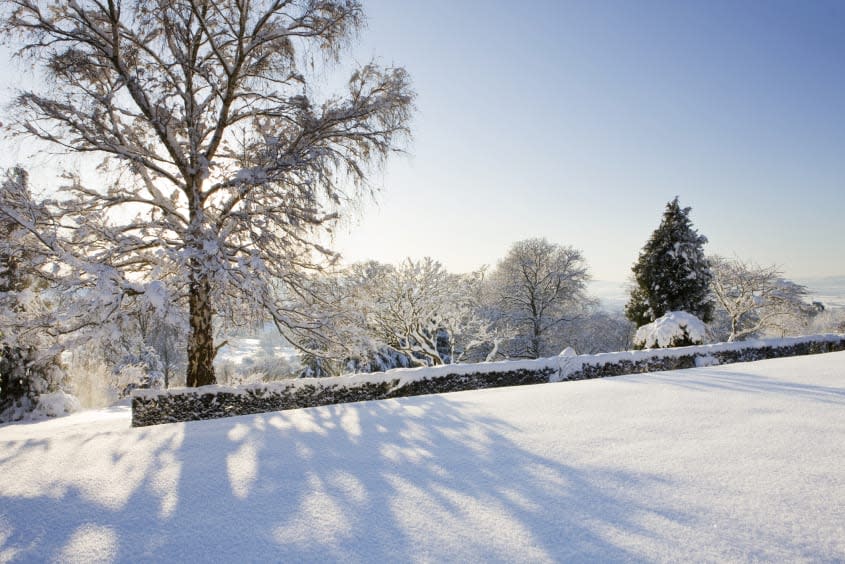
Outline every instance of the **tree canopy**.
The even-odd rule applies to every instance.
[[[345,203],[358,198],[367,185],[368,171],[399,147],[408,131],[414,96],[405,69],[366,64],[351,75],[344,94],[320,99],[304,60],[306,56],[336,60],[364,21],[362,7],[356,0],[217,0],[99,1],[55,2],[12,0],[4,25],[6,36],[21,45],[20,54],[31,57],[47,75],[44,88],[18,94],[15,130],[70,152],[99,155],[114,181],[104,185],[86,185],[80,177],[71,176],[62,196],[46,204],[50,215],[46,230],[27,222],[18,208],[0,202],[0,214],[37,234],[39,251],[63,263],[64,275],[89,292],[96,288],[106,309],[119,308],[126,298],[155,290],[152,301],[181,303],[189,322],[187,383],[192,386],[214,383],[214,315],[236,318],[260,310],[282,329],[309,324],[284,298],[303,291],[302,271],[319,267],[334,255],[319,244],[321,233],[331,229]]]
[[[571,247],[551,243],[544,238],[532,238],[514,243],[491,275],[492,292],[501,313],[499,323],[511,326],[520,337],[511,342],[510,356],[526,358],[537,358],[558,353],[560,344],[549,339],[564,322],[574,320],[586,311],[586,307],[591,303],[586,294],[586,284],[589,279],[587,263],[580,251]]]

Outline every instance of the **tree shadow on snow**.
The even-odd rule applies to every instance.
[[[74,551],[115,561],[450,561],[637,560],[645,557],[636,551],[637,539],[647,538],[670,547],[672,540],[656,532],[653,522],[689,523],[692,518],[676,507],[659,505],[665,495],[648,495],[674,487],[660,477],[586,465],[560,463],[560,454],[537,452],[521,445],[535,430],[515,427],[494,416],[480,414],[453,394],[371,402],[131,430],[89,438],[72,454],[56,443],[46,447],[79,467],[70,478],[53,478],[35,495],[10,495],[14,485],[5,486],[0,509],[0,559],[40,560],[73,557]],[[15,445],[15,459],[34,466],[44,453],[27,456],[26,445]],[[578,430],[560,428],[561,436]]]
[[[722,367],[712,370],[699,368],[669,372],[648,373],[647,378],[638,380],[644,383],[655,381],[694,390],[739,392],[757,394],[775,394],[803,400],[838,405],[845,405],[845,387],[834,387],[790,381],[754,374],[726,370]]]

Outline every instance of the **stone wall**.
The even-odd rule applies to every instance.
[[[292,380],[283,383],[252,385],[239,388],[212,386],[164,391],[136,390],[132,398],[132,425],[137,427],[166,423],[189,421],[353,402],[468,390],[572,380],[581,380],[647,372],[652,372],[845,350],[845,335],[822,335],[819,336],[665,349],[589,355],[556,357],[534,361],[524,361],[445,366],[425,369],[395,370],[384,373],[333,378]]]

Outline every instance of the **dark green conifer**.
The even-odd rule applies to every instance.
[[[641,251],[637,262],[632,268],[635,283],[628,303],[625,308],[626,316],[639,327],[651,322],[670,311],[685,311],[707,323],[712,319],[713,305],[709,296],[709,286],[711,278],[709,263],[704,254],[703,246],[708,240],[694,229],[688,216],[691,208],[681,208],[677,196],[666,206],[660,226],[653,233]]]

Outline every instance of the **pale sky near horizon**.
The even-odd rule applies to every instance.
[[[496,263],[514,241],[535,236],[582,249],[595,279],[624,281],[643,244],[658,224],[665,204],[677,194],[683,206],[692,206],[691,221],[710,241],[705,251],[780,266],[789,278],[845,275],[845,250],[842,220],[845,203],[845,1],[576,1],[364,0],[368,23],[350,54],[361,64],[376,56],[382,64],[402,65],[410,72],[418,98],[409,155],[393,157],[374,181],[383,188],[375,204],[365,204],[357,221],[340,226],[335,246],[350,261],[371,258],[385,262],[431,256],[456,273]],[[4,164],[19,149],[4,141]]]
[[[383,178],[379,204],[367,207],[356,228],[342,229],[337,244],[348,260],[374,258],[388,262],[429,255],[458,272],[499,261],[513,241],[537,235],[582,249],[596,279],[625,281],[642,245],[659,223],[665,203],[678,194],[698,230],[710,239],[706,251],[780,266],[788,277],[802,278],[845,274],[845,103],[845,2],[648,1],[516,2],[374,0],[364,3],[369,22],[354,53],[361,63],[376,55],[385,64],[403,65],[411,73],[418,96],[411,156],[391,159]]]

